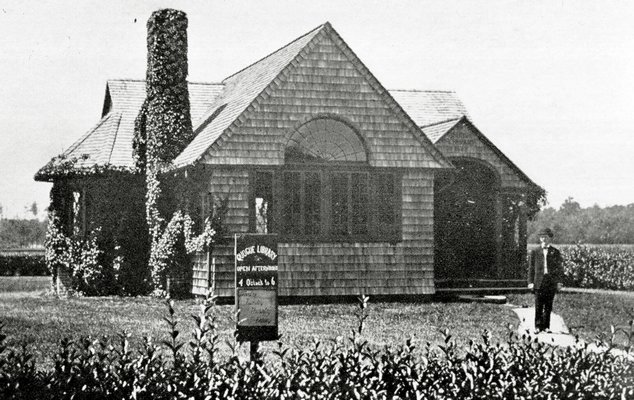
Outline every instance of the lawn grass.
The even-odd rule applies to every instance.
[[[154,298],[122,298],[116,297],[59,299],[54,297],[38,296],[17,293],[0,296],[0,319],[11,344],[27,343],[33,348],[38,362],[51,366],[51,357],[63,337],[91,336],[97,338],[105,335],[114,337],[123,331],[130,332],[133,346],[139,346],[145,336],[153,337],[155,341],[167,339],[167,324],[161,319],[167,315],[165,302]],[[470,339],[479,337],[485,329],[490,331],[495,341],[506,341],[509,324],[517,326],[517,321],[509,307],[499,305],[475,303],[427,303],[370,303],[364,332],[364,336],[372,346],[399,345],[411,338],[419,350],[429,342],[433,344],[442,344],[444,339],[441,330],[448,329],[460,345],[467,344]],[[306,347],[315,340],[328,341],[350,337],[351,330],[357,327],[354,304],[332,304],[322,305],[313,304],[309,305],[284,305],[279,307],[279,329],[284,345]],[[198,307],[195,300],[180,300],[174,302],[182,340],[189,340],[194,326],[190,314],[197,313]],[[233,338],[233,305],[222,305],[217,307],[221,340],[231,342]],[[262,345],[264,350],[276,348],[278,344],[270,342]],[[223,345],[222,354],[230,355],[229,346]],[[242,346],[241,352],[246,355],[246,346]]]
[[[89,335],[96,338],[106,335],[112,337],[124,331],[130,332],[133,346],[139,346],[145,335],[159,341],[167,338],[166,323],[161,319],[167,315],[165,301],[152,298],[126,298],[116,297],[59,299],[55,297],[21,292],[5,293],[0,296],[0,319],[11,344],[27,343],[33,348],[37,361],[46,366],[52,366],[52,357],[62,337],[76,338]],[[419,350],[428,344],[437,345],[445,343],[441,330],[447,329],[461,347],[471,340],[477,340],[485,329],[489,331],[494,342],[506,342],[509,333],[508,326],[514,331],[519,322],[509,306],[492,304],[424,302],[420,303],[370,302],[363,336],[374,347],[401,345],[410,338]],[[284,345],[306,348],[315,340],[328,342],[339,337],[346,339],[357,326],[355,315],[358,306],[354,304],[281,305],[279,309],[279,329]],[[634,308],[634,297],[597,293],[559,293],[555,301],[555,311],[563,316],[571,331],[590,342],[599,334],[608,335],[610,324],[624,325],[631,319]],[[174,303],[181,333],[180,340],[190,340],[193,323],[190,315],[199,311],[195,300],[179,300]],[[222,345],[221,354],[230,355],[230,348],[223,343],[233,341],[233,305],[221,305],[216,308]],[[509,295],[511,304],[533,306],[533,296],[529,294]],[[278,344],[270,342],[262,345],[264,350],[272,350]],[[247,346],[241,346],[240,353],[246,356]]]
[[[51,276],[2,276],[0,279],[0,296],[4,293],[22,292],[41,293],[46,291],[50,288],[51,282]]]

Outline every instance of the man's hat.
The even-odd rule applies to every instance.
[[[542,228],[537,234],[537,236],[549,236],[551,239],[554,235],[553,231],[549,228]]]

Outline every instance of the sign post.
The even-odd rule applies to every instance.
[[[237,330],[237,341],[242,342],[251,341],[251,360],[257,353],[258,341],[278,340],[278,262],[276,238],[256,235],[234,235],[235,271],[235,303],[238,314]]]

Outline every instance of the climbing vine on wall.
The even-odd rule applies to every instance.
[[[149,272],[147,272],[147,229],[144,216],[144,191],[140,176],[127,173],[110,173],[105,175],[56,179],[51,190],[51,199],[49,207],[49,219],[46,245],[47,265],[54,276],[60,268],[68,275],[81,270],[85,257],[78,255],[90,244],[95,257],[90,272],[86,269],[86,276],[97,276],[91,270],[100,269],[99,279],[87,279],[96,282],[94,289],[91,284],[81,285],[75,279],[70,284],[72,290],[86,294],[125,294],[136,295],[148,293],[151,285]],[[66,287],[70,282],[62,282]]]
[[[130,168],[108,164],[102,165],[91,164],[83,165],[90,158],[88,154],[84,154],[79,157],[70,157],[62,154],[55,157],[35,174],[36,180],[47,180],[53,178],[62,177],[66,178],[88,176],[103,175],[112,172],[132,172],[134,171]]]
[[[191,121],[187,77],[188,72],[187,53],[187,16],[181,11],[170,9],[164,9],[153,12],[147,23],[147,53],[146,98],[135,123],[134,150],[137,167],[142,169],[149,165],[156,169],[170,162],[191,142],[194,136]]]
[[[185,13],[170,8],[153,12],[147,23],[147,51],[146,97],[135,123],[134,152],[137,169],[146,173],[146,217],[150,238],[150,254],[149,261],[154,291],[166,290],[166,276],[176,273],[178,269],[189,268],[187,253],[210,244],[215,232],[207,222],[202,228],[202,233],[195,238],[192,232],[192,219],[180,211],[191,195],[191,190],[182,187],[185,176],[170,177],[165,174],[174,158],[190,143],[194,136],[191,122],[189,98],[187,83],[187,19]]]
[[[88,294],[142,294],[154,291],[165,291],[168,277],[190,268],[188,253],[204,249],[210,245],[220,226],[218,215],[210,215],[210,220],[196,226],[187,214],[189,200],[198,196],[200,179],[189,179],[186,171],[174,171],[172,161],[193,139],[187,80],[187,18],[183,12],[170,9],[155,11],[148,20],[146,98],[136,119],[133,142],[134,168],[92,164],[89,154],[78,157],[58,156],[37,173],[36,179],[52,180],[50,212],[52,216],[47,244],[47,262],[53,273],[61,269],[72,274],[74,289]]]
[[[166,281],[169,276],[178,276],[183,274],[183,269],[189,270],[189,255],[195,252],[206,250],[212,243],[216,233],[212,226],[212,222],[210,218],[206,219],[201,233],[196,235],[194,231],[194,223],[190,216],[179,211],[176,211],[165,228],[160,234],[156,246],[155,250],[151,255],[150,263],[153,269],[152,274],[155,291],[160,292],[166,289]]]
[[[58,274],[63,270],[67,273],[70,281],[65,283],[67,290],[77,293],[91,295],[105,295],[118,293],[120,288],[117,281],[117,274],[120,268],[121,256],[115,257],[112,264],[104,264],[102,258],[104,252],[98,244],[100,229],[93,231],[86,238],[66,233],[61,227],[60,220],[53,211],[49,216],[49,221],[47,229],[45,259],[52,275],[56,280]]]
[[[527,214],[529,220],[532,220],[539,211],[547,204],[546,191],[542,187],[538,186],[534,186],[532,190],[529,190],[526,198]]]

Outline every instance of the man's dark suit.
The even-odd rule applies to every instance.
[[[535,327],[539,330],[550,329],[550,318],[554,297],[558,287],[558,283],[561,283],[563,279],[563,272],[562,257],[559,250],[549,245],[546,260],[547,274],[544,274],[544,255],[542,247],[531,251],[528,273],[528,280],[529,284],[534,284],[535,302]]]

